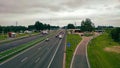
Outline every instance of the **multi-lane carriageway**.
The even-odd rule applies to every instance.
[[[61,31],[63,32],[60,32],[60,34],[63,34],[63,38],[61,39],[55,37],[55,35],[51,37],[50,37],[49,41],[45,42],[47,41],[43,41],[37,44],[32,47],[31,47],[20,53],[9,59],[2,63],[0,63],[0,68],[62,68],[63,66],[64,49],[65,45],[65,31]]]

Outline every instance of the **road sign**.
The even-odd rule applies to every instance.
[[[67,45],[69,47],[72,45],[68,42]]]

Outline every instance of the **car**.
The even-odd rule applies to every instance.
[[[59,38],[62,39],[62,35],[60,33]]]

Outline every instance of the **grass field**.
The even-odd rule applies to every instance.
[[[3,35],[4,34],[0,34],[0,40],[5,40],[7,38],[7,34]]]
[[[70,64],[72,59],[73,54],[77,45],[78,45],[82,38],[77,34],[68,34],[67,37],[67,41],[66,45],[67,45],[69,42],[71,46],[69,47],[70,46],[66,46],[66,64],[66,68],[70,68]]]
[[[96,38],[95,38],[89,43],[88,48],[88,57],[90,62],[91,68],[120,68],[120,53],[106,51],[105,48],[116,46],[120,46],[120,44],[116,42],[114,42],[111,38],[108,33],[104,33],[104,34]]]

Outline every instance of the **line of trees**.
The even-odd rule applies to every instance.
[[[0,33],[4,33],[13,32],[19,32],[27,30],[27,27],[23,26],[0,26]]]
[[[67,27],[67,29],[75,29],[75,28],[74,24],[68,24]]]
[[[25,32],[23,31],[27,30],[34,31],[32,30],[37,31],[44,30],[57,29],[60,27],[58,26],[52,26],[49,24],[44,24],[38,21],[36,21],[34,25],[28,25],[28,27],[22,26],[0,26],[0,35],[2,33],[15,32]]]
[[[36,21],[34,25],[30,25],[28,26],[28,30],[37,30],[38,31],[43,30],[47,30],[48,29],[49,31],[51,26],[48,24],[44,24],[38,21]]]
[[[112,26],[99,26],[95,29],[97,30],[101,30],[110,29],[115,28]]]

